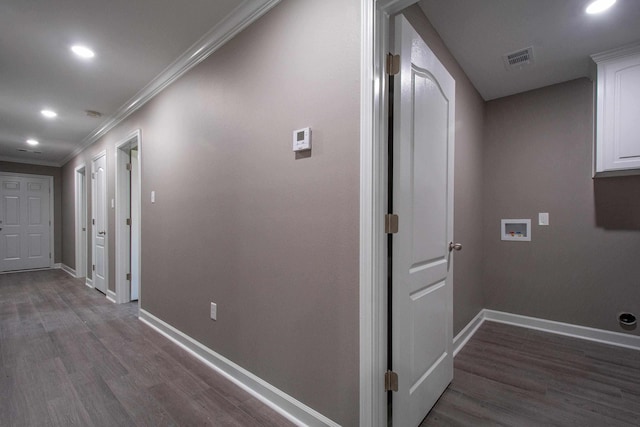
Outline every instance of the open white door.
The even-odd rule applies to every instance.
[[[49,268],[53,264],[51,245],[52,238],[51,213],[51,179],[47,177],[24,175],[16,175],[0,174],[0,272],[30,269]]]
[[[131,150],[131,162],[132,166],[131,175],[131,217],[132,221],[131,232],[131,268],[130,297],[131,301],[139,299],[140,276],[140,211],[140,190],[139,167],[138,148]]]
[[[108,260],[107,245],[107,198],[106,153],[102,153],[92,161],[92,209],[93,218],[92,222],[93,248],[93,261],[92,274],[93,286],[101,292],[106,294],[107,288],[107,264]]]
[[[393,186],[393,209],[399,219],[398,233],[393,235],[392,248],[392,290],[391,294],[392,368],[398,375],[398,391],[392,394],[392,410],[393,426],[418,426],[453,378],[452,329],[452,269],[450,247],[453,235],[453,184],[455,81],[403,16],[397,16],[395,23],[395,53],[400,56],[400,72],[394,79]]]

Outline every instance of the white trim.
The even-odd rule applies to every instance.
[[[455,357],[458,353],[466,344],[485,321],[484,312],[484,308],[454,337],[453,342],[453,356]]]
[[[109,289],[107,289],[106,292],[106,299],[113,303],[116,303],[116,293],[114,292]]]
[[[6,176],[27,177],[25,178],[34,177],[47,180],[49,184],[49,210],[50,228],[49,226],[50,234],[50,259],[49,266],[43,268],[54,268],[55,252],[55,235],[54,231],[55,225],[55,219],[54,215],[55,209],[54,202],[55,204],[55,192],[53,176],[35,174],[4,172],[0,172],[0,175]],[[26,270],[16,270],[19,271],[28,271]]]
[[[485,321],[489,321],[517,326],[549,333],[571,337],[605,344],[637,350],[640,350],[640,336],[604,330],[538,318],[486,309],[482,309],[465,327],[454,339],[454,357],[459,352]]]
[[[381,421],[386,415],[386,393],[380,393],[379,384],[385,364],[383,346],[386,342],[380,319],[376,314],[379,310],[380,302],[384,297],[381,286],[374,285],[381,283],[380,277],[379,248],[376,244],[377,238],[376,227],[381,211],[377,206],[378,193],[375,185],[376,177],[379,173],[376,169],[374,141],[377,105],[374,100],[375,96],[374,63],[374,21],[376,17],[374,1],[361,0],[361,88],[360,111],[360,225],[359,262],[360,282],[359,287],[360,325],[360,406],[359,410],[360,426],[384,425]]]
[[[633,349],[640,350],[640,336],[621,333],[571,324],[514,314],[491,310],[484,309],[484,317],[486,320],[518,326],[571,337],[606,344]]]
[[[89,146],[97,141],[108,132],[141,107],[172,83],[217,50],[245,28],[251,24],[279,3],[281,0],[244,0],[226,17],[210,30],[133,97],[126,102],[112,115],[90,134],[82,140],[78,147],[69,155],[64,158],[61,163],[55,166],[62,166]]]
[[[610,50],[591,55],[592,60],[596,63],[599,63],[617,59],[623,57],[634,54],[640,53],[640,42],[635,42],[630,44]]]
[[[93,283],[92,279],[87,277],[85,281],[85,285],[90,288],[93,289],[94,289]]]
[[[115,187],[115,230],[116,234],[115,239],[115,247],[116,257],[115,262],[116,276],[115,281],[116,297],[115,299],[117,303],[125,303],[131,301],[130,294],[130,282],[126,278],[126,274],[130,272],[130,252],[131,250],[129,233],[130,229],[125,220],[130,217],[130,181],[122,178],[127,173],[126,165],[131,162],[130,156],[122,150],[127,147],[137,147],[139,150],[139,145],[141,138],[141,129],[136,129],[128,134],[125,138],[116,143],[115,147],[116,165],[115,178],[116,182]]]
[[[62,263],[63,264],[55,264],[59,267],[55,267],[61,269],[72,277],[77,278],[76,271],[76,270]]]
[[[77,272],[75,277],[85,277],[87,272],[87,252],[88,252],[86,235],[83,243],[82,234],[83,234],[82,228],[85,229],[84,233],[87,233],[89,228],[87,223],[88,215],[88,188],[87,171],[86,164],[84,163],[74,169],[74,192],[75,214],[75,264]],[[84,182],[84,194],[80,195],[80,190],[79,183],[82,175]],[[84,217],[85,223],[80,220]]]
[[[9,274],[20,273],[33,272],[50,270],[55,269],[60,269],[60,265],[57,266],[57,268],[55,264],[53,266],[49,267],[39,268],[35,269],[17,270],[4,271],[0,272],[0,275]]]
[[[232,382],[297,425],[302,426],[325,426],[338,427],[339,425],[326,417],[280,390],[238,365],[148,312],[140,308],[139,313],[139,319],[200,360]]]

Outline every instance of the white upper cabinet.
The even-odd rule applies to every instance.
[[[640,45],[635,45],[591,56],[597,65],[597,92],[595,158],[595,176],[612,176],[617,175],[640,174]]]

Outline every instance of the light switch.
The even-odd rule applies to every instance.
[[[155,191],[151,191],[151,203],[155,203]]]
[[[217,320],[217,304],[211,302],[210,311],[210,318],[213,320]]]
[[[550,225],[549,224],[549,213],[539,213],[539,225],[544,226]]]

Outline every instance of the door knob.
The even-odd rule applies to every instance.
[[[462,249],[462,244],[458,243],[449,242],[449,250],[450,252],[454,250],[457,251],[463,250]]]

